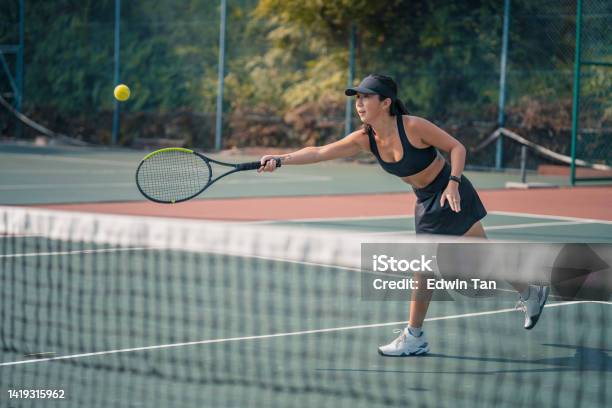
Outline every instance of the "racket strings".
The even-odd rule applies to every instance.
[[[209,166],[198,156],[192,153],[177,151],[165,151],[150,157],[142,163],[137,176],[138,183],[142,191],[152,199],[165,202],[175,202],[190,198],[199,193],[207,184],[211,176]]]

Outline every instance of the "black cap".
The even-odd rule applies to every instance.
[[[397,86],[391,78],[380,75],[367,75],[357,87],[352,87],[345,90],[345,96],[353,96],[358,93],[365,94],[377,94],[387,98],[396,99],[397,90]]]

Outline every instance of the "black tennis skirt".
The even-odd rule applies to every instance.
[[[457,213],[451,209],[449,203],[445,201],[444,206],[440,206],[441,195],[448,184],[451,168],[446,162],[444,167],[431,183],[423,188],[414,189],[417,197],[415,212],[415,225],[417,234],[463,235],[478,221],[486,216],[487,212],[471,182],[463,174],[459,186],[460,204],[461,210]]]

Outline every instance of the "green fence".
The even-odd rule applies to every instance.
[[[578,0],[576,34],[573,111],[572,120],[572,156],[571,179],[572,184],[581,181],[612,180],[612,31],[610,27],[612,12],[612,5],[609,1],[597,0]],[[587,171],[582,170],[575,165],[578,157],[593,163]]]
[[[123,104],[115,104],[111,93],[115,85],[116,0],[81,3],[64,0],[36,3],[24,0],[24,97],[21,109],[26,115],[54,131],[96,144],[113,143],[113,113],[116,105],[120,108],[117,143],[124,146],[181,145],[205,149],[257,146],[288,147],[321,144],[344,137],[346,102],[343,92],[354,60],[355,82],[372,71],[395,76],[402,96],[412,114],[427,117],[457,137],[469,148],[468,166],[519,168],[521,144],[498,133],[501,141],[475,149],[501,125],[533,143],[570,158],[572,154],[572,107],[577,106],[574,156],[591,164],[610,165],[610,75],[612,7],[606,0],[582,0],[581,41],[577,42],[578,1],[519,0],[470,2],[389,0],[372,4],[329,2],[322,8],[319,1],[225,0],[150,1],[138,0],[120,2],[119,79],[133,90],[131,99]],[[1,3],[0,12],[9,17],[0,28],[0,45],[18,42],[20,0],[12,0]],[[0,131],[6,137],[16,137],[17,121],[4,110],[0,110]],[[526,166],[534,170],[545,164],[563,164],[569,178],[569,164],[531,153]],[[16,103],[7,75],[0,75],[0,94],[12,103]],[[9,72],[21,72],[13,55],[4,54]],[[577,71],[581,82],[574,101],[572,91]],[[220,68],[220,31],[224,33],[223,64]],[[34,138],[38,133],[24,126],[23,138]],[[504,16],[509,21],[506,48],[503,39]],[[577,179],[584,178],[583,162],[578,160]],[[579,62],[575,70],[576,43],[581,47]],[[361,125],[353,111],[351,128]],[[227,4],[223,27],[221,4]],[[218,86],[221,67],[223,87]]]

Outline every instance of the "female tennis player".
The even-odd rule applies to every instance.
[[[266,155],[261,158],[262,167],[257,170],[269,172],[276,170],[275,159],[281,160],[282,165],[307,164],[352,156],[362,151],[371,152],[385,171],[398,177],[412,186],[416,194],[415,223],[417,234],[438,234],[477,237],[487,237],[480,221],[487,213],[476,191],[468,179],[463,174],[466,156],[466,150],[462,144],[446,132],[424,118],[410,115],[397,95],[397,85],[391,77],[376,74],[367,76],[357,87],[346,89],[346,96],[356,96],[355,106],[363,125],[362,129],[353,132],[341,140],[321,147],[307,147],[286,155]],[[430,350],[422,326],[433,291],[419,281],[418,289],[413,292],[410,304],[409,324],[394,341],[378,349],[380,354],[387,356],[424,355]],[[549,287],[530,285],[514,286],[520,294],[519,304],[525,313],[524,328],[531,329],[536,324],[547,298]],[[450,164],[439,154],[440,149],[450,155]]]

